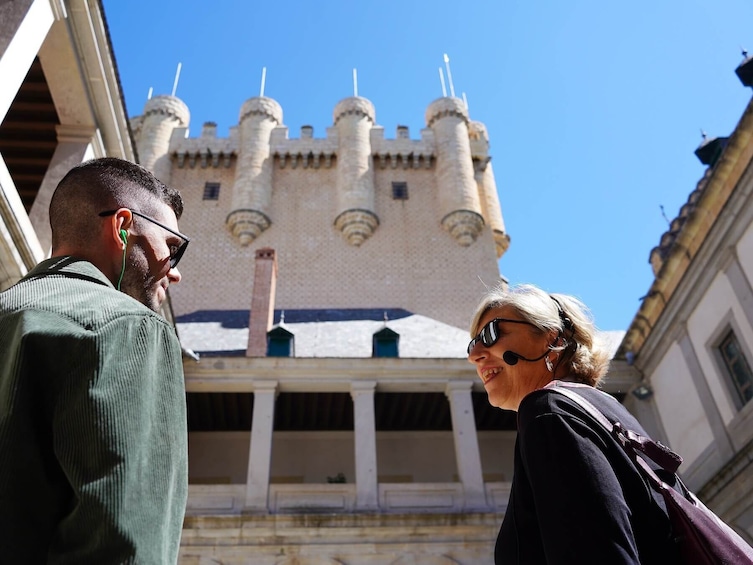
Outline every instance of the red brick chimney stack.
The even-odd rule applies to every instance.
[[[276,255],[274,249],[268,248],[263,248],[256,251],[255,260],[255,269],[251,303],[251,309],[249,321],[249,333],[246,357],[265,357],[267,350],[267,333],[273,324],[276,286],[277,268]]]

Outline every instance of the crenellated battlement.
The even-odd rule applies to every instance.
[[[277,126],[272,131],[270,138],[270,149],[278,167],[331,168],[336,160],[339,141],[338,130],[333,127],[327,128],[325,138],[314,138],[311,126],[302,126],[300,138],[289,138],[287,126]],[[397,138],[385,139],[382,126],[373,126],[370,133],[370,145],[375,166],[381,169],[430,169],[435,162],[434,135],[429,128],[421,129],[421,139],[408,139],[408,128],[398,125]],[[190,167],[229,167],[239,151],[237,127],[231,128],[229,138],[216,138],[216,126],[208,128],[205,124],[199,137],[186,137],[187,128],[176,128],[170,141],[169,152],[179,168]]]

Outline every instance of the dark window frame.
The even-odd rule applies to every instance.
[[[716,348],[723,365],[726,370],[729,382],[736,395],[741,407],[749,403],[753,398],[753,372],[738,339],[734,329],[729,329],[720,341]]]
[[[399,181],[392,181],[392,196],[393,200],[402,200],[404,201],[409,199],[408,185],[407,182]]]
[[[266,357],[294,357],[294,334],[283,328],[278,326],[267,332],[267,346]]]
[[[386,327],[373,334],[372,345],[372,357],[391,358],[399,358],[399,334]]]
[[[202,199],[204,201],[217,201],[219,198],[221,183],[217,182],[205,182],[204,189]]]

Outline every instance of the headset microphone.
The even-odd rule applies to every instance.
[[[509,350],[503,353],[503,359],[506,364],[513,366],[517,364],[519,360],[523,360],[529,362],[534,362],[539,360],[546,356],[552,350],[550,348],[537,358],[527,358],[519,354]]]

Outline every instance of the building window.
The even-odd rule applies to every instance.
[[[278,326],[269,331],[267,334],[267,357],[294,357],[294,335],[282,327]]]
[[[392,182],[392,193],[393,199],[398,200],[408,200],[408,187],[406,182]]]
[[[744,405],[753,398],[753,374],[747,360],[743,354],[738,341],[733,331],[730,331],[722,341],[719,346],[719,350],[722,358],[741,401]]]
[[[386,327],[373,335],[373,348],[372,357],[399,357],[399,352],[398,350],[399,334]]]
[[[203,200],[218,200],[219,196],[220,188],[220,183],[214,182],[206,182],[205,185],[203,195]]]

